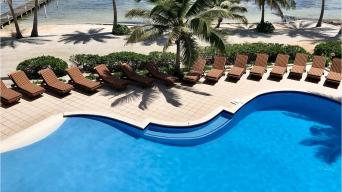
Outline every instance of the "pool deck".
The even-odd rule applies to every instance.
[[[59,114],[69,115],[76,114],[97,114],[119,119],[143,128],[150,122],[166,124],[179,125],[195,124],[209,119],[215,115],[223,109],[233,113],[252,98],[263,93],[275,91],[290,90],[307,92],[325,96],[338,100],[342,99],[341,85],[337,88],[333,88],[323,85],[325,81],[324,76],[319,83],[313,83],[306,80],[306,73],[299,81],[288,78],[287,73],[281,81],[268,80],[270,68],[268,73],[264,74],[263,78],[259,81],[248,79],[249,71],[237,82],[232,82],[226,81],[226,77],[222,77],[219,82],[213,85],[205,83],[203,77],[199,83],[192,86],[178,84],[174,87],[169,88],[163,85],[159,82],[152,88],[141,88],[135,85],[131,85],[124,91],[117,91],[105,86],[96,93],[90,95],[76,90],[64,97],[58,97],[50,92],[44,93],[43,96],[34,100],[30,100],[24,97],[20,102],[12,106],[0,108],[1,120],[1,140],[6,140],[10,137],[47,118]],[[11,82],[7,81],[5,83],[9,84]]]

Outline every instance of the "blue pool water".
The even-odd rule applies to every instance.
[[[1,154],[1,192],[20,191],[83,191],[226,191],[247,192],[270,191],[292,192],[299,191],[336,192],[341,191],[341,121],[341,104],[324,98],[295,92],[280,92],[259,96],[244,106],[233,116],[224,111],[208,122],[187,128],[174,128],[151,124],[144,132],[122,122],[97,117],[69,117],[59,129],[46,138],[29,146]]]

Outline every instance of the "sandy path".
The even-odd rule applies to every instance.
[[[77,24],[79,25],[45,25],[39,27],[39,31],[40,37],[36,38],[26,38],[19,40],[11,39],[11,32],[14,30],[12,26],[0,31],[1,43],[1,64],[0,73],[1,77],[6,77],[8,73],[14,70],[19,62],[29,58],[44,55],[50,55],[62,58],[70,63],[69,58],[71,55],[79,53],[90,53],[102,55],[118,51],[132,51],[142,53],[148,53],[152,51],[162,51],[162,46],[165,39],[161,39],[156,42],[150,42],[126,45],[125,37],[116,37],[110,34],[111,30],[111,25],[105,25]],[[282,43],[296,45],[301,45],[309,51],[312,51],[316,43],[323,40],[334,39],[339,29],[338,26],[325,24],[321,29],[313,28],[314,24],[308,21],[297,21],[297,23],[289,24],[276,25],[277,31],[271,35],[258,34],[251,28],[254,26],[232,25],[222,25],[222,29],[228,32],[227,39],[228,43],[259,42],[263,42]],[[29,36],[31,29],[23,29],[24,36]],[[168,51],[175,51],[175,47],[171,47]]]

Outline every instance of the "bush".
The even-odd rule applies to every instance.
[[[328,64],[331,60],[331,58],[336,57],[341,58],[342,46],[342,41],[328,41],[319,44],[315,46],[314,51],[314,55],[321,55],[326,57],[327,63]]]
[[[19,64],[16,69],[24,71],[30,79],[36,79],[40,77],[38,73],[41,70],[49,67],[53,70],[55,74],[59,77],[66,75],[65,71],[68,66],[68,64],[64,61],[62,59],[56,58],[52,56],[40,56],[42,57],[38,57],[26,60],[20,63]]]
[[[267,22],[262,23],[258,23],[256,29],[257,32],[266,33],[273,33],[275,29],[272,23],[265,21]]]
[[[130,33],[130,29],[125,25],[121,25],[119,24],[117,25],[116,25],[112,32],[114,35],[128,35]]]
[[[93,72],[94,71],[94,67],[98,64],[105,63],[104,58],[98,55],[84,54],[75,54],[77,55],[73,55],[70,57],[70,61],[71,61],[77,65],[77,66],[82,68],[85,71],[89,72]]]
[[[152,52],[148,55],[141,54],[132,52],[116,52],[104,56],[85,54],[79,54],[71,56],[70,60],[75,63],[78,67],[82,67],[84,71],[89,72],[93,72],[93,68],[97,65],[102,63],[107,65],[110,70],[115,72],[120,71],[118,65],[122,63],[127,63],[131,65],[135,69],[143,69],[147,63],[152,62],[161,67],[173,66],[175,62],[175,57],[176,57],[174,53],[162,52]]]
[[[269,62],[275,62],[278,53],[282,53],[287,54],[290,56],[290,62],[294,60],[296,53],[307,53],[303,47],[297,46],[288,45],[273,43],[246,43],[242,44],[227,44],[226,47],[226,52],[222,54],[222,55],[226,56],[229,62],[230,63],[234,63],[235,58],[237,54],[247,54],[249,58],[249,62],[251,62],[255,61],[257,52],[258,53],[265,53],[269,55]],[[200,49],[200,54],[202,57],[211,58],[217,54],[217,50],[215,48],[211,47],[205,47]]]

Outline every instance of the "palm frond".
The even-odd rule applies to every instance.
[[[187,12],[185,16],[188,18],[189,18],[213,6],[214,5],[212,0],[196,0],[190,7]]]
[[[198,56],[198,45],[195,38],[190,34],[188,33],[183,33],[181,39],[181,47],[182,61],[185,66],[189,66],[193,64],[197,58]]]
[[[137,26],[139,27],[135,27],[131,34],[128,38],[127,40],[127,44],[130,43],[134,43],[143,41],[148,40],[154,40],[158,38],[163,34],[163,30],[162,26]]]
[[[132,9],[128,11],[125,15],[125,17],[130,18],[139,18],[137,17],[144,18],[149,18],[150,16],[150,11],[145,9],[135,8],[137,9]]]
[[[174,42],[175,43],[176,40],[180,38],[181,34],[182,31],[180,27],[174,27],[170,33],[168,34],[168,38],[165,44],[164,43],[163,51],[166,51],[170,45],[171,46]]]

